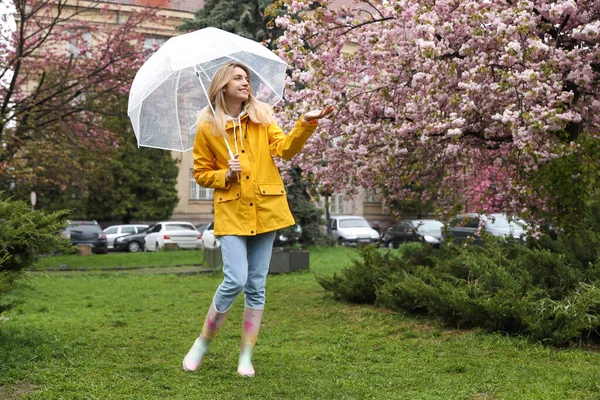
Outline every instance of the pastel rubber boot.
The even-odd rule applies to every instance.
[[[203,358],[213,339],[225,321],[229,310],[222,312],[218,312],[213,302],[212,303],[207,314],[201,334],[195,341],[183,361],[183,369],[189,372],[197,370],[201,363]]]
[[[255,373],[251,360],[254,347],[257,341],[259,331],[263,313],[263,310],[257,310],[246,307],[244,311],[242,334],[242,341],[238,366],[238,374],[247,377],[254,377]]]

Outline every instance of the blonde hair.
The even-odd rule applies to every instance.
[[[212,135],[219,136],[227,137],[226,129],[228,109],[223,90],[235,75],[234,71],[237,66],[244,70],[250,80],[250,69],[245,65],[238,62],[228,62],[221,67],[215,74],[209,86],[208,91],[209,100],[214,108],[214,116],[210,106],[205,107],[200,114],[198,124],[205,122],[210,124]],[[243,103],[242,110],[245,110],[252,122],[266,126],[273,122],[273,111],[270,105],[259,101],[254,98],[251,83],[249,80],[249,95],[248,100]]]

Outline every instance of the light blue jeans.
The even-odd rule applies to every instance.
[[[276,230],[254,236],[221,236],[220,240],[223,263],[224,280],[217,289],[213,299],[217,311],[224,312],[228,310],[242,290],[244,291],[245,303],[247,307],[260,310],[264,309],[266,279],[268,272]]]

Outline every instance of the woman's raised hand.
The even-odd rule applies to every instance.
[[[311,121],[320,119],[330,114],[334,110],[334,106],[329,105],[324,108],[325,109],[319,110],[313,110],[308,112],[303,115],[303,119],[307,122],[311,122]]]

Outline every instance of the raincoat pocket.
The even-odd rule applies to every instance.
[[[259,189],[259,192],[263,195],[275,196],[276,195],[284,195],[286,192],[282,183],[263,183],[265,184],[260,184],[258,185]]]
[[[236,185],[228,190],[220,189],[215,189],[214,197],[217,202],[220,203],[227,202],[233,200],[240,199],[240,189],[239,185]]]

